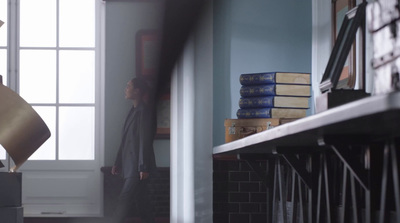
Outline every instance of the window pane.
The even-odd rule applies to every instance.
[[[3,81],[3,85],[7,85],[7,51],[4,49],[0,49],[0,75],[2,75]]]
[[[95,0],[60,0],[60,47],[95,47]]]
[[[6,152],[3,146],[0,144],[0,160],[5,160],[6,156]]]
[[[32,103],[55,103],[56,97],[56,52],[52,50],[20,50],[20,94],[27,102]]]
[[[52,47],[56,46],[56,2],[58,1],[52,0],[20,0],[20,44],[22,47],[26,46],[37,47],[41,46]]]
[[[59,86],[60,94],[60,103],[94,103],[95,69],[94,71],[95,62],[95,58],[94,51],[60,51],[60,88]]]
[[[35,110],[40,116],[44,121],[48,127],[51,133],[51,137],[38,149],[36,151],[29,159],[30,160],[55,160],[56,158],[56,143],[55,139],[56,125],[56,111],[55,107],[43,107],[35,106],[34,108]]]
[[[7,0],[0,0],[0,20],[4,22],[3,26],[0,29],[0,47],[4,47],[3,49],[0,49],[0,75],[2,75],[3,81],[3,85],[7,85],[7,53],[6,49],[7,45],[7,9],[8,3],[7,5]]]
[[[4,22],[3,26],[0,29],[0,46],[4,46],[3,47],[7,45],[7,0],[0,0],[0,20]]]
[[[59,160],[94,160],[94,107],[60,107],[59,114],[60,121],[59,126]]]

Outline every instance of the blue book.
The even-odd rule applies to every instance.
[[[263,85],[243,86],[242,86],[240,90],[240,93],[241,97],[246,97],[267,96],[303,96],[307,97],[311,96],[311,86],[309,85],[298,85],[278,84],[267,84]]]
[[[252,97],[240,98],[239,103],[239,107],[242,108],[270,108],[274,107],[279,108],[309,108],[309,97],[301,97],[279,96],[265,96],[263,97]]]
[[[306,116],[306,113],[307,109],[291,108],[250,108],[248,109],[238,109],[237,113],[237,117],[240,119],[255,118],[302,118]]]
[[[251,85],[272,84],[298,84],[311,85],[311,77],[310,73],[290,72],[264,72],[262,73],[253,73],[241,74],[240,77],[240,83],[243,85]]]

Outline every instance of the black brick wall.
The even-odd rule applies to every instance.
[[[158,168],[157,172],[153,176],[150,180],[149,185],[149,190],[150,198],[153,203],[154,207],[154,211],[155,217],[169,217],[170,203],[170,168]],[[111,175],[111,167],[103,167],[102,171],[104,174],[104,215],[107,217],[112,216],[114,209],[116,205],[120,190],[122,186],[122,180],[119,176],[115,176]]]
[[[246,161],[228,160],[214,160],[213,187],[213,201],[214,223],[266,223],[266,201],[267,197],[266,190],[258,174],[255,173]],[[156,217],[169,217],[169,203],[170,199],[169,195],[170,185],[170,181],[169,168],[160,168],[157,174],[153,179],[149,187],[152,199],[155,205],[155,213]],[[104,181],[105,215],[108,216],[112,215],[113,208],[115,204],[122,182],[120,178],[109,174],[110,168],[102,168],[105,177]],[[252,161],[263,170],[267,170],[266,161]]]
[[[228,160],[218,160],[214,160],[213,186],[214,206],[213,205],[214,219],[214,223],[266,223],[266,201],[267,195],[265,187],[260,178],[252,169],[246,161]],[[262,169],[266,171],[267,169],[266,161],[251,161]]]

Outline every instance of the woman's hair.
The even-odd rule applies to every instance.
[[[144,94],[148,93],[149,89],[149,86],[146,80],[147,79],[145,79],[141,77],[136,77],[132,79],[131,80],[132,84],[133,82],[133,86],[136,90],[138,88],[140,89],[142,94]]]

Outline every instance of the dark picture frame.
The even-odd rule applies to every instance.
[[[160,36],[160,32],[157,30],[144,29],[146,30],[139,30],[136,34],[136,76],[143,77],[148,80],[148,81],[152,87],[154,85],[150,83],[154,83],[157,70],[159,53],[161,41]],[[170,90],[164,92],[160,98],[156,102],[157,118],[157,122],[156,139],[170,139]]]
[[[136,34],[136,76],[141,76],[149,79],[153,79],[156,74],[157,70],[159,56],[160,44],[161,44],[160,35],[159,31],[155,30],[139,30]]]
[[[170,94],[166,93],[166,94],[162,95],[160,99],[157,102],[157,127],[155,139],[170,139]]]
[[[344,18],[331,54],[320,84],[320,88],[321,92],[326,92],[332,89],[336,89],[337,85],[352,46],[354,42],[357,31],[361,26],[365,20],[365,16],[366,2],[364,2],[347,12]]]
[[[356,51],[356,46],[357,42],[355,39],[353,43],[343,68],[336,88],[341,89],[339,88],[346,89],[350,89],[354,88],[356,80],[356,62],[357,58]],[[352,9],[357,5],[356,0],[333,0],[332,3],[332,32],[333,46],[337,40],[339,30],[345,17],[347,12]]]

